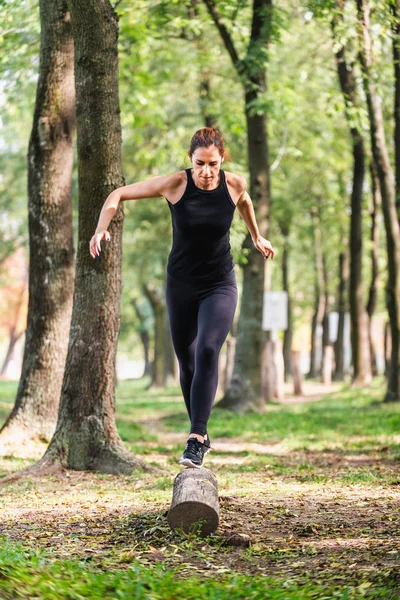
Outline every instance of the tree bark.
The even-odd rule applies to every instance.
[[[393,59],[395,80],[394,93],[394,111],[395,133],[394,137],[395,147],[395,162],[396,184],[396,200],[397,216],[400,223],[400,0],[393,0],[390,4],[392,9],[394,19],[392,27],[393,45]]]
[[[316,378],[320,369],[320,365],[317,365],[316,355],[317,345],[317,327],[322,324],[325,308],[324,278],[323,269],[323,258],[322,239],[320,225],[319,209],[314,207],[311,212],[313,223],[313,230],[315,254],[316,273],[315,274],[315,307],[311,327],[311,344],[310,367],[306,378]]]
[[[152,371],[152,379],[146,389],[155,388],[161,388],[165,387],[166,380],[165,331],[165,304],[159,289],[153,284],[149,283],[145,283],[143,287],[144,292],[152,307],[154,316],[154,355]]]
[[[385,401],[400,401],[400,230],[396,206],[395,184],[385,139],[384,126],[381,102],[371,75],[373,63],[372,46],[369,17],[370,7],[368,0],[357,0],[357,9],[359,25],[359,58],[362,70],[364,90],[366,97],[370,124],[371,144],[379,179],[387,243],[388,265],[388,277],[386,291],[386,299],[390,322],[392,346],[391,363],[385,397]]]
[[[288,298],[287,313],[287,328],[284,332],[283,343],[283,352],[285,369],[284,370],[284,378],[286,382],[291,372],[291,354],[293,334],[293,325],[292,302],[290,294],[289,281],[289,244],[288,240],[289,232],[287,226],[280,224],[280,228],[283,235],[282,271],[283,290],[287,292]]]
[[[118,17],[108,0],[69,0],[75,48],[75,77],[77,94],[78,161],[79,171],[79,234],[74,303],[67,360],[60,403],[57,428],[47,452],[40,462],[43,470],[48,463],[58,463],[75,470],[97,470],[110,473],[130,473],[134,467],[145,467],[144,463],[127,452],[116,430],[115,413],[116,348],[120,325],[121,265],[121,244],[123,220],[123,207],[119,207],[109,227],[111,242],[107,247],[103,241],[101,257],[95,260],[89,254],[89,243],[97,224],[100,211],[108,194],[124,183],[121,168],[121,135],[118,93]]]
[[[145,317],[138,304],[137,299],[131,300],[140,323],[139,334],[143,345],[144,361],[145,364],[144,369],[143,376],[151,375],[152,371],[151,363],[149,357],[149,333],[146,328],[145,323]]]
[[[168,523],[172,529],[179,528],[188,533],[194,533],[198,526],[200,530],[200,533],[205,536],[209,535],[217,530],[219,523],[219,516],[220,512],[218,494],[218,486],[217,479],[211,471],[203,467],[196,469],[185,469],[176,476],[173,487],[173,496],[170,509],[167,516]]]
[[[41,39],[39,75],[32,129],[29,142],[28,157],[28,197],[30,258],[29,275],[29,296],[26,335],[21,376],[14,407],[1,431],[1,441],[18,445],[19,439],[50,439],[54,432],[67,350],[72,305],[74,257],[72,226],[71,182],[73,159],[73,139],[75,124],[75,93],[73,75],[73,59],[74,53],[70,17],[65,0],[40,0]]]
[[[25,293],[29,279],[28,269],[26,269],[24,280],[19,292],[11,319],[12,319],[9,329],[9,343],[6,354],[0,373],[0,378],[6,374],[10,362],[13,358],[15,347],[18,341],[24,333],[25,330],[18,331],[18,326],[24,301]]]
[[[266,71],[267,51],[270,35],[272,8],[272,0],[254,0],[250,41],[245,59],[240,60],[232,39],[217,8],[214,0],[204,0],[208,10],[218,29],[222,39],[240,78],[244,89],[247,130],[248,163],[250,175],[250,195],[253,202],[260,235],[267,238],[268,232],[270,205],[270,186],[267,117],[264,111],[255,110],[260,94],[265,94],[267,87]],[[263,345],[262,318],[264,283],[264,259],[255,248],[249,232],[242,245],[247,251],[247,261],[243,274],[243,289],[239,317],[234,369],[230,385],[218,406],[241,412],[251,409],[261,412],[265,409],[261,386],[262,352]]]
[[[371,245],[371,279],[368,300],[366,309],[369,319],[369,338],[372,373],[375,377],[378,373],[376,359],[376,355],[372,339],[371,328],[372,330],[372,318],[376,308],[378,295],[379,273],[378,260],[379,262],[379,227],[378,220],[381,207],[381,198],[379,184],[379,180],[375,163],[372,156],[370,167],[370,171],[372,195],[372,208],[370,209],[371,225],[371,231],[370,235]]]
[[[321,382],[326,385],[330,385],[332,380],[333,362],[333,348],[330,339],[329,316],[329,304],[328,281],[328,276],[326,264],[326,257],[324,252],[322,256],[323,270],[324,296],[324,313],[322,323],[323,330],[322,339],[322,350],[321,373]]]
[[[349,263],[347,251],[339,253],[339,280],[337,300],[338,320],[337,338],[334,344],[335,368],[333,379],[337,381],[343,381],[345,376],[344,359],[344,340],[345,320],[347,308],[348,279],[349,277]],[[345,249],[348,243],[346,239],[342,245]]]
[[[350,282],[349,295],[351,326],[352,358],[353,368],[353,384],[360,385],[370,384],[372,378],[369,345],[369,325],[363,298],[362,267],[362,213],[363,189],[365,166],[365,156],[364,143],[360,127],[354,124],[354,116],[351,112],[352,107],[357,107],[356,86],[353,65],[349,65],[346,59],[345,47],[341,47],[336,54],[337,67],[339,80],[346,107],[346,117],[348,121],[351,135],[353,151],[353,185],[351,197],[350,246]],[[334,38],[335,36],[335,21],[332,25]],[[338,2],[338,7],[343,8],[343,2]]]

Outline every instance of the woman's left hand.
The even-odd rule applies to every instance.
[[[269,257],[274,258],[275,252],[270,242],[266,239],[261,236],[256,237],[258,238],[253,239],[253,241],[254,245],[259,252],[263,255],[264,259],[268,259]]]

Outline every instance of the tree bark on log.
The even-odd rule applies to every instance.
[[[180,472],[175,478],[173,488],[173,495],[170,509],[167,518],[169,524],[172,529],[180,528],[187,533],[195,531],[198,526],[202,536],[206,536],[216,531],[218,527],[220,514],[218,494],[218,485],[217,480],[211,471],[203,467],[199,468],[188,468]]]
[[[39,73],[33,122],[28,151],[28,197],[30,258],[28,315],[21,376],[14,406],[1,431],[0,440],[7,445],[8,440],[14,445],[27,438],[49,440],[54,432],[67,350],[72,307],[74,263],[72,220],[71,185],[73,158],[73,142],[75,123],[74,53],[70,18],[66,0],[40,0],[41,33]]]

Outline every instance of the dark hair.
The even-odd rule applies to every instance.
[[[229,159],[229,155],[225,147],[224,139],[221,133],[217,129],[209,127],[205,127],[196,131],[191,140],[188,155],[191,158],[196,149],[200,147],[204,147],[207,148],[213,145],[218,149],[221,156],[225,158]]]

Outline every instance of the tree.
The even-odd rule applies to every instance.
[[[73,255],[71,189],[71,177],[72,173],[75,95],[73,77],[73,44],[70,19],[65,0],[42,0],[40,4],[41,37],[40,54],[40,68],[33,122],[28,151],[28,196],[30,257],[29,274],[29,298],[27,326],[22,371],[14,407],[1,431],[2,443],[10,439],[14,446],[18,439],[41,437],[50,439],[55,427],[68,341],[68,331],[71,316],[73,285]]]
[[[365,152],[363,136],[360,125],[355,116],[358,106],[354,67],[346,58],[346,49],[343,44],[336,52],[336,58],[339,81],[346,105],[346,115],[349,125],[351,136],[353,155],[353,180],[351,198],[350,245],[350,285],[349,290],[353,372],[353,383],[360,385],[369,384],[372,378],[369,339],[369,324],[368,315],[364,306],[362,267],[362,250],[363,246],[362,225],[362,210],[365,167]],[[338,0],[337,5],[339,16],[333,19],[332,26],[334,38],[337,27],[337,21],[341,18],[344,5],[344,0]]]
[[[75,50],[75,69],[78,145],[79,189],[79,229],[74,301],[67,358],[56,431],[44,456],[36,466],[36,471],[45,472],[61,465],[78,470],[97,470],[110,473],[129,472],[136,467],[146,468],[145,463],[129,454],[117,432],[115,422],[115,358],[120,319],[119,307],[121,287],[121,244],[124,209],[120,206],[109,227],[112,242],[109,247],[103,249],[101,259],[93,260],[89,252],[89,242],[95,229],[104,200],[112,190],[123,185],[121,169],[121,135],[118,92],[118,17],[108,0],[70,0],[68,4],[71,16]]]
[[[386,298],[389,317],[392,343],[390,368],[388,376],[388,382],[385,400],[390,401],[400,401],[400,229],[396,206],[396,196],[394,176],[390,162],[385,137],[382,107],[373,78],[373,52],[370,28],[370,7],[369,0],[357,0],[359,52],[358,56],[361,66],[370,124],[371,146],[379,180],[387,243],[388,269],[388,275],[386,291]]]
[[[267,90],[266,67],[272,23],[272,0],[254,0],[252,16],[251,34],[245,58],[240,59],[232,37],[214,0],[203,0],[219,32],[236,70],[244,90],[247,131],[248,161],[250,176],[250,192],[260,233],[265,238],[268,234],[270,203],[270,188],[269,161],[266,111],[263,102]],[[243,273],[243,290],[240,310],[233,376],[230,385],[218,405],[220,407],[243,411],[251,407],[259,411],[263,411],[264,403],[261,391],[262,329],[262,317],[264,282],[264,261],[252,243],[250,233],[247,233],[243,246],[247,251],[247,264]]]

